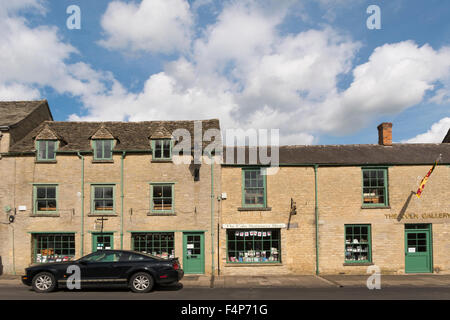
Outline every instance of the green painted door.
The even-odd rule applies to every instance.
[[[185,273],[190,274],[204,274],[204,233],[183,233],[183,269]]]
[[[432,250],[431,227],[429,224],[411,225],[407,224],[405,227],[405,273],[432,273]]]
[[[95,233],[92,235],[93,237],[92,252],[95,252],[99,250],[105,250],[114,249],[113,237],[113,233]]]

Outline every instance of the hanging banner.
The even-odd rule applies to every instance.
[[[434,170],[441,157],[441,155],[439,155],[431,169],[429,170],[427,174],[422,180],[420,184],[419,188],[416,193],[416,195],[419,199],[422,193],[426,183],[431,174]]]

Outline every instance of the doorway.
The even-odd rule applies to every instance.
[[[431,224],[405,224],[405,273],[432,273],[433,268],[432,257],[432,241]]]

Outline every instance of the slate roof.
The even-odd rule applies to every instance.
[[[34,140],[43,127],[47,126],[62,139],[58,151],[68,151],[72,152],[81,151],[88,151],[92,150],[90,138],[103,126],[108,130],[117,141],[114,151],[132,150],[139,151],[150,151],[150,141],[149,137],[152,136],[152,130],[163,127],[171,133],[176,129],[185,129],[189,131],[191,135],[192,145],[194,140],[194,121],[154,121],[132,122],[64,122],[46,121],[33,130],[19,142],[11,146],[10,152],[31,152],[35,150]],[[219,119],[202,120],[202,133],[209,129],[220,129]],[[203,146],[204,148],[212,142],[204,142]]]
[[[31,114],[32,112],[43,104],[47,104],[48,108],[47,100],[39,100],[37,101],[0,101],[0,126],[12,126],[17,124]]]
[[[443,155],[439,164],[450,164],[450,144],[445,143],[437,144],[428,143],[430,144],[394,144],[391,146],[384,146],[375,144],[357,145],[321,145],[299,146],[280,146],[279,151],[279,163],[288,165],[299,164],[346,165],[364,165],[427,164],[433,164],[440,154]],[[231,147],[234,151],[234,159],[227,158],[227,152],[230,147],[224,147],[224,165],[251,165],[248,159],[249,147]],[[237,149],[245,152],[245,161],[241,163],[237,163]],[[261,164],[258,156],[257,165]],[[252,147],[252,151],[256,150]]]

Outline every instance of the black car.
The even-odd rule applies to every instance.
[[[50,292],[60,287],[73,288],[76,272],[80,275],[78,284],[82,287],[85,284],[93,285],[104,284],[127,284],[132,291],[140,293],[149,292],[155,284],[174,284],[181,280],[184,274],[183,270],[181,269],[177,258],[173,259],[165,259],[138,252],[119,250],[101,250],[85,256],[77,260],[63,263],[52,263],[35,265],[25,269],[26,275],[22,276],[22,281],[25,285],[32,286],[36,292]]]

